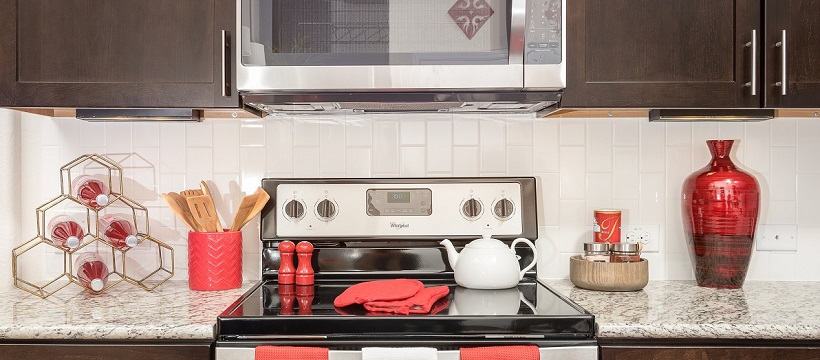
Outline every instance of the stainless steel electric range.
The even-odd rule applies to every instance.
[[[534,241],[537,237],[536,180],[530,177],[504,177],[496,178],[322,179],[263,179],[262,186],[272,197],[262,214],[261,228],[263,280],[218,316],[215,355],[217,360],[254,359],[254,348],[261,345],[323,347],[329,349],[330,360],[359,360],[363,347],[436,347],[439,359],[459,359],[459,349],[463,347],[507,345],[538,345],[542,359],[597,359],[597,348],[594,336],[594,316],[538,280],[534,270],[528,272],[516,288],[496,290],[475,290],[458,287],[441,241],[448,238],[459,248],[487,233],[509,245],[516,238],[523,237]],[[437,301],[428,314],[395,315],[368,312],[362,307],[335,308],[332,301],[345,289],[360,282],[396,278],[418,279],[427,287],[445,285],[450,289],[449,295]],[[311,264],[316,275],[312,286],[283,285],[276,282],[280,263],[279,244],[286,240],[294,242],[309,241],[314,247]],[[520,263],[529,265],[534,255],[527,247],[519,247]]]

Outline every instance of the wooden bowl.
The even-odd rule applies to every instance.
[[[627,263],[593,262],[582,259],[580,255],[570,257],[570,279],[574,285],[580,288],[591,290],[606,291],[636,291],[644,288],[648,281],[648,261],[642,258],[640,262]]]

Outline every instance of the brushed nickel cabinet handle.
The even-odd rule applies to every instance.
[[[756,97],[757,93],[757,57],[758,53],[757,34],[757,30],[753,28],[751,41],[748,42],[744,45],[751,48],[751,81],[745,84],[746,87],[751,87],[751,95]]]
[[[225,30],[221,30],[221,41],[220,45],[221,49],[221,95],[224,97],[230,97],[230,87],[229,83],[227,79],[227,57],[226,59],[227,50],[230,45],[228,42],[228,38],[229,32]]]
[[[774,46],[781,48],[781,81],[775,83],[775,86],[781,87],[781,95],[786,97],[787,93],[787,55],[786,42],[787,34],[786,30],[781,30],[781,41],[777,42]]]

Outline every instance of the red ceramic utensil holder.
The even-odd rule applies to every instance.
[[[242,231],[227,232],[188,232],[188,256],[189,288],[193,290],[223,290],[240,288],[242,280]]]

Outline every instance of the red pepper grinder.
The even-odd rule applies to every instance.
[[[293,315],[294,311],[295,291],[295,285],[291,284],[279,285],[278,292],[280,303],[280,315]],[[301,313],[301,304],[299,310]]]
[[[312,304],[314,296],[314,285],[295,285],[296,298],[298,302],[298,315],[312,315]]]
[[[295,281],[296,285],[314,285],[314,273],[311,262],[314,248],[311,242],[303,241],[296,244],[296,249],[298,260],[298,267],[296,271]]]
[[[278,284],[294,284],[295,280],[295,274],[296,270],[294,264],[294,255],[295,245],[290,241],[283,241],[278,246],[280,254],[280,266],[278,272]]]

